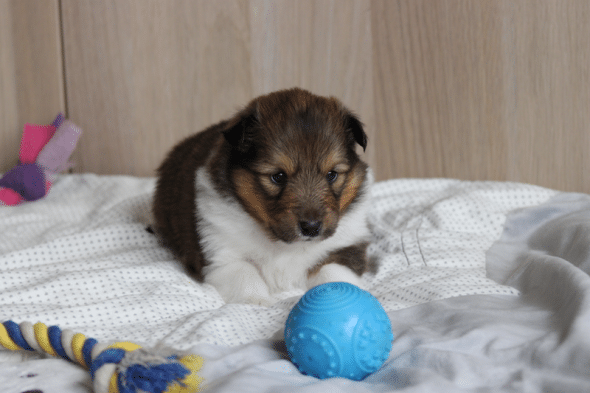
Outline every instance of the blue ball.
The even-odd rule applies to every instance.
[[[392,345],[393,337],[390,320],[378,300],[368,292],[352,284],[341,282],[333,282],[317,286],[309,290],[292,309],[287,320],[284,335],[289,357],[302,373],[322,379],[333,377],[344,377],[354,380],[361,380],[381,367],[389,355]]]

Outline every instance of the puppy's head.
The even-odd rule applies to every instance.
[[[365,178],[367,165],[361,161],[355,151],[356,143],[366,149],[367,137],[359,120],[336,99],[317,96],[300,89],[290,89],[276,92],[257,98],[229,122],[224,134],[230,156],[228,175],[235,195],[251,216],[259,222],[272,239],[288,242],[322,240],[334,235],[340,219],[360,195]]]

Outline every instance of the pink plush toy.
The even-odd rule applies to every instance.
[[[64,119],[64,115],[60,113],[51,125],[43,125],[25,124],[22,137],[18,165],[6,173],[0,180],[0,205],[17,205],[24,201],[33,201],[41,198],[47,194],[57,174],[72,165],[68,160],[76,145],[81,133],[81,129],[71,122]]]

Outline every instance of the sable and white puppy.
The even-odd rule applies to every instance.
[[[158,170],[159,177],[154,201],[155,231],[182,262],[193,277],[214,285],[226,302],[244,302],[269,305],[273,293],[294,288],[306,289],[325,282],[343,281],[362,286],[360,277],[368,268],[366,256],[369,234],[365,219],[372,173],[355,152],[355,143],[366,149],[367,137],[359,120],[336,99],[321,97],[299,88],[276,92],[256,98],[234,116],[186,139],[174,147]]]

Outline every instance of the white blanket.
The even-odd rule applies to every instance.
[[[41,322],[77,331],[101,341],[132,341],[148,346],[166,346],[199,354],[206,359],[201,374],[211,392],[267,392],[388,391],[402,388],[407,391],[590,391],[589,365],[590,339],[583,336],[590,324],[587,241],[580,233],[590,233],[590,227],[577,211],[588,211],[590,200],[586,195],[566,194],[524,184],[492,182],[464,182],[453,180],[395,180],[379,183],[373,189],[374,204],[369,218],[374,240],[368,252],[382,265],[377,274],[365,276],[372,293],[381,301],[392,322],[395,339],[390,357],[383,368],[360,383],[338,378],[321,381],[300,374],[286,358],[281,336],[287,314],[303,292],[279,293],[272,308],[238,304],[224,304],[214,288],[190,281],[170,254],[145,229],[150,220],[149,208],[155,180],[115,176],[71,175],[60,177],[45,200],[14,207],[0,207],[0,320]],[[1,351],[0,358],[0,392],[20,392],[36,389],[46,392],[88,392],[88,373],[60,359],[28,360],[30,356]],[[486,276],[486,252],[500,236],[510,211],[533,206],[509,217],[503,237],[488,251]]]

